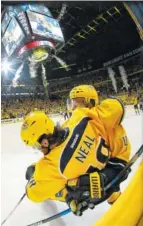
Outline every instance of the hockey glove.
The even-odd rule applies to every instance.
[[[94,208],[94,204],[97,200],[98,201],[104,197],[104,174],[102,174],[98,172],[96,172],[92,173],[83,175],[78,178],[73,180],[69,180],[67,186],[66,186],[68,194],[67,193],[66,201],[69,206],[74,214],[79,215],[77,216],[82,215],[82,212],[89,208],[93,209]]]
[[[72,212],[77,216],[81,216],[84,211],[88,209],[88,204],[87,202],[82,200],[78,200],[74,199],[70,193],[69,192],[66,196],[66,202],[71,209]]]
[[[25,176],[26,180],[28,180],[29,181],[33,175],[35,171],[35,165],[33,165],[35,164],[31,165],[27,168]]]

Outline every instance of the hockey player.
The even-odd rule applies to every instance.
[[[36,165],[33,176],[29,181],[27,187],[27,194],[30,199],[34,201],[43,201],[49,198],[53,199],[66,200],[72,210],[76,214],[81,214],[89,205],[97,203],[109,197],[114,189],[110,189],[105,195],[104,190],[104,186],[116,176],[125,165],[129,158],[130,150],[130,145],[126,136],[120,137],[120,140],[114,141],[114,135],[119,136],[122,130],[118,130],[116,135],[116,127],[120,124],[124,111],[120,102],[115,99],[108,99],[94,109],[90,110],[87,108],[79,108],[74,111],[73,114],[65,128],[58,129],[51,120],[42,113],[33,113],[26,117],[21,132],[22,139],[27,145],[39,147],[45,155]],[[104,171],[106,165],[110,158],[110,166]],[[118,166],[112,171],[111,166],[115,164]]]
[[[76,107],[83,108],[87,107],[87,108],[91,109],[91,108],[96,106],[99,102],[98,98],[98,94],[94,87],[91,85],[81,85],[76,87],[75,87],[71,90],[69,98],[67,100],[67,105],[68,115],[69,117],[67,118],[70,118],[72,114],[72,111],[76,109]],[[67,122],[66,120],[65,125]]]
[[[86,107],[91,109],[99,104],[99,99],[98,94],[94,87],[90,85],[81,85],[74,87],[70,92],[69,99],[70,97],[70,109],[74,110],[75,109],[80,107],[81,108]],[[115,140],[116,144],[115,143],[115,147],[118,142],[121,144],[122,143],[121,138],[121,137],[126,139],[126,133],[122,125],[120,124],[121,125],[117,125],[115,130],[113,129],[112,134],[113,132],[113,135],[111,139]],[[104,170],[104,171],[109,170],[110,167],[112,172],[113,170],[114,172],[113,167],[116,171],[117,167],[119,171],[120,159],[116,158],[118,159],[113,158],[115,159],[110,159],[107,164]],[[119,184],[113,189],[115,190],[107,200],[109,204],[112,204],[117,200],[121,193],[120,190]],[[122,147],[122,145],[119,145],[120,151],[120,153],[123,147],[124,149],[124,143]],[[108,114],[106,111],[106,115],[108,118]],[[119,98],[118,101],[120,101]],[[110,111],[109,115],[111,113]],[[116,131],[116,134],[115,132],[113,131]],[[121,168],[120,168],[121,170],[123,169]],[[110,108],[109,110],[111,110]],[[117,162],[118,160],[118,164]]]
[[[140,114],[138,105],[139,103],[139,98],[137,96],[134,101],[134,109],[136,114]]]
[[[143,97],[141,97],[140,100],[140,111],[143,112]]]
[[[96,106],[99,102],[98,94],[95,88],[91,85],[81,85],[74,87],[71,91],[69,97],[68,104],[68,108],[72,110],[72,111],[76,109],[78,107],[82,108],[86,107],[90,109]]]

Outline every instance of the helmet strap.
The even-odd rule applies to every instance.
[[[95,107],[96,104],[94,99],[90,99],[90,102],[89,103],[91,107]]]

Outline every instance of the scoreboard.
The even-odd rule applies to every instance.
[[[59,23],[57,19],[53,18],[53,17],[50,11],[44,4],[40,3],[40,4],[27,3],[25,4],[21,4],[14,6],[8,6],[2,18],[1,29],[2,44],[5,50],[7,57],[12,59],[13,57],[24,56],[25,53],[30,55],[34,49],[39,47],[46,48],[49,52],[58,50],[64,43],[64,39],[62,31]]]

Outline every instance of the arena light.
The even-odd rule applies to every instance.
[[[4,60],[1,65],[1,71],[2,71],[6,74],[9,72],[7,71],[11,71],[11,64],[6,60]]]

